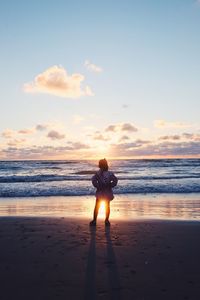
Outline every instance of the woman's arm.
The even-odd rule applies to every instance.
[[[111,180],[110,184],[112,188],[116,186],[118,182],[118,180],[116,176],[112,173],[111,176]]]
[[[95,174],[92,178],[92,183],[95,188],[99,188],[99,183],[97,175]]]

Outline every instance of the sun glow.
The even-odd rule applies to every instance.
[[[101,218],[105,218],[105,201],[103,200],[101,200],[99,211],[98,215],[100,219]]]

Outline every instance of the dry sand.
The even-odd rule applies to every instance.
[[[200,239],[200,223],[196,222],[170,221],[132,221],[128,222],[118,221],[113,221],[110,229],[105,227],[101,219],[95,229],[88,226],[88,220],[60,218],[15,217],[15,218],[2,217],[0,231],[0,266],[1,300],[8,300],[18,299],[22,300],[79,299],[148,299],[200,299]]]

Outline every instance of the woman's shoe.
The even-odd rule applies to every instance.
[[[88,224],[91,226],[96,226],[96,222],[97,221],[93,220]]]
[[[105,226],[110,226],[110,221],[109,220],[105,220]]]

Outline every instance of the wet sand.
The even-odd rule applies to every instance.
[[[50,218],[44,217],[0,217],[0,265],[1,299],[6,300],[19,299],[23,300],[66,299],[174,299],[200,299],[200,261],[199,257],[200,249],[200,223],[193,221],[131,220],[127,222],[113,220],[111,228],[105,228],[103,220],[100,220],[96,228],[89,228],[88,223],[89,219]]]
[[[200,194],[190,193],[192,194],[132,194],[116,195],[114,200],[111,203],[111,219],[114,220],[157,219],[164,220],[200,220]],[[94,196],[61,196],[57,197],[51,196],[53,197],[39,197],[7,198],[0,198],[0,216],[9,216],[50,217],[84,218],[88,220],[92,216],[95,200]],[[104,217],[104,212],[102,211],[99,215],[100,219]]]

